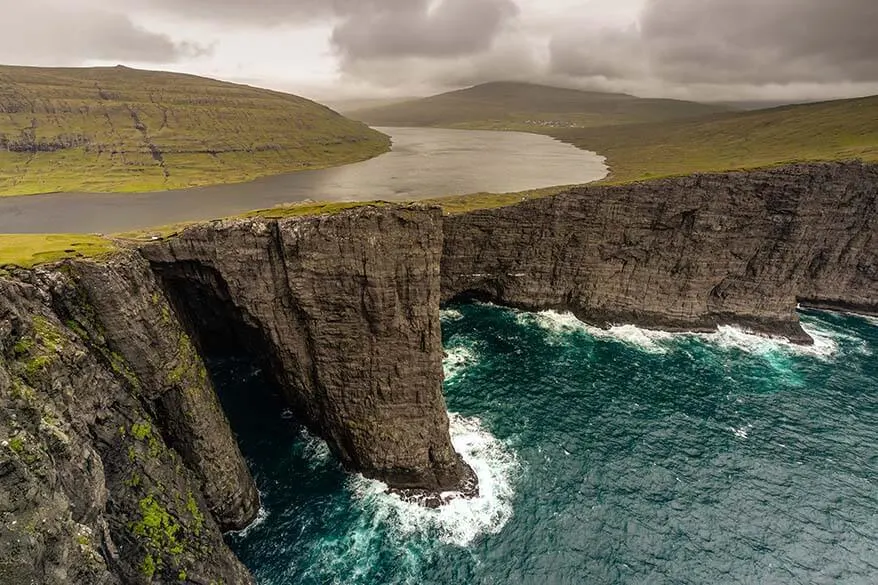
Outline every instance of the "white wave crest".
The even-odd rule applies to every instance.
[[[705,333],[679,332],[674,333],[643,328],[632,325],[622,325],[604,329],[592,326],[580,321],[571,313],[561,313],[554,311],[545,311],[534,314],[517,312],[516,319],[521,325],[536,325],[550,332],[561,335],[576,332],[583,332],[594,338],[615,341],[634,346],[643,351],[651,353],[668,353],[674,340],[696,338],[724,349],[736,349],[749,353],[759,355],[779,352],[798,355],[806,355],[825,360],[833,358],[840,352],[840,339],[851,343],[859,353],[869,354],[866,342],[855,336],[825,328],[809,322],[802,322],[802,329],[815,340],[812,346],[795,344],[784,338],[771,337],[751,332],[736,326],[720,326],[716,332]]]
[[[450,412],[452,442],[456,450],[473,469],[479,479],[479,496],[471,499],[457,498],[436,509],[429,509],[407,501],[386,492],[387,486],[380,482],[356,476],[350,480],[353,491],[362,500],[364,507],[373,509],[377,520],[402,537],[435,535],[443,542],[462,547],[469,545],[480,535],[498,533],[513,515],[514,478],[519,468],[518,460],[511,451],[485,429],[477,418],[465,418]]]
[[[724,349],[735,349],[757,355],[781,352],[802,355],[808,355],[823,359],[828,359],[836,355],[839,348],[838,344],[828,332],[808,326],[803,324],[803,329],[814,339],[814,344],[810,346],[795,344],[784,338],[770,337],[754,333],[735,326],[720,326],[716,333],[691,334],[706,342],[711,343]]]
[[[652,353],[666,353],[669,349],[663,344],[674,338],[674,334],[662,331],[646,329],[631,325],[619,325],[604,329],[587,324],[581,321],[574,315],[568,312],[562,313],[550,310],[533,314],[523,313],[518,313],[515,320],[524,325],[534,324],[552,333],[559,334],[566,334],[574,332],[584,332],[594,338],[617,341],[635,346],[644,351]]]
[[[260,505],[256,518],[246,527],[238,531],[230,531],[227,533],[240,538],[245,538],[255,529],[264,523],[269,516],[267,509]],[[260,503],[263,499],[263,494],[259,491],[260,499]]]
[[[324,440],[309,433],[304,428],[300,431],[301,441],[302,455],[312,467],[318,467],[333,461],[331,452],[327,444]]]
[[[440,312],[440,319],[444,321],[455,321],[459,320],[463,318],[463,314],[459,311],[455,309],[441,309]]]
[[[465,346],[457,346],[445,350],[445,356],[442,361],[446,380],[450,380],[458,375],[467,368],[475,364],[478,358],[474,350]]]
[[[749,431],[752,430],[753,426],[751,423],[746,425],[739,428],[732,428],[730,429],[737,438],[745,439],[748,438]]]

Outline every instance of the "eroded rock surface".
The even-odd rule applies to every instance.
[[[162,343],[186,344],[190,343],[171,313],[143,259],[136,255],[115,259],[110,266],[65,265],[56,270],[19,271],[12,277],[0,278],[0,583],[32,585],[175,583],[253,583],[247,571],[224,544],[215,515],[223,525],[246,523],[259,505],[256,492],[221,411],[212,410],[211,390],[198,355],[162,362]],[[177,424],[190,427],[195,441],[208,424],[214,445],[204,450],[205,457],[217,456],[218,463],[201,465],[187,459],[167,442]],[[80,271],[106,270],[105,291],[118,293],[118,315],[96,297],[79,280]],[[191,393],[199,404],[160,417],[159,403],[178,393]],[[117,265],[130,279],[120,283],[113,276]],[[212,474],[222,464],[232,476],[227,479]],[[152,333],[145,337],[143,323],[151,323]],[[202,419],[196,424],[188,424],[193,415]]]
[[[667,329],[712,330],[718,325],[732,323],[808,344],[810,338],[801,330],[795,310],[798,302],[813,306],[878,313],[878,166],[858,163],[799,164],[774,170],[702,175],[614,187],[584,187],[556,197],[526,201],[511,207],[485,210],[447,217],[442,265],[442,300],[468,295],[531,310],[556,309],[573,311],[580,319],[603,326],[622,322]]]
[[[467,295],[529,309],[567,309],[596,324],[629,323],[672,329],[708,330],[729,322],[807,342],[796,316],[796,303],[878,314],[878,166],[852,163],[795,166],[769,171],[698,176],[625,186],[575,189],[561,196],[443,218],[438,207],[376,206],[315,217],[222,221],[191,228],[169,239],[97,261],[81,261],[0,275],[0,583],[102,585],[180,582],[250,584],[253,579],[225,545],[220,530],[244,526],[257,512],[259,498],[204,367],[202,355],[245,354],[260,362],[277,382],[299,419],[320,436],[348,469],[381,479],[411,498],[435,506],[444,490],[476,493],[475,477],[452,448],[443,396],[439,302]]]
[[[340,214],[279,220],[255,219],[218,222],[186,231],[177,237],[145,247],[143,251],[165,283],[181,315],[206,351],[236,350],[249,352],[265,362],[301,421],[326,442],[347,469],[384,481],[393,487],[440,491],[460,489],[473,477],[451,444],[443,392],[442,351],[439,312],[439,262],[442,248],[441,213],[438,208],[364,207]]]

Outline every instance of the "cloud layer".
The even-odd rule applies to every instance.
[[[555,36],[551,45],[552,72],[577,77],[601,76],[610,79],[654,79],[665,83],[750,84],[756,85],[802,83],[878,82],[878,35],[874,29],[878,19],[878,2],[867,0],[650,0],[642,11],[638,26],[620,30],[600,30],[591,36],[568,30]]]
[[[4,8],[0,28],[0,63],[44,65],[78,65],[87,60],[102,60],[171,63],[201,54],[206,51],[196,43],[176,43],[168,35],[149,31],[135,24],[127,15],[84,2],[81,7],[62,0],[29,0],[25,2],[16,2]]]
[[[765,97],[818,97],[878,91],[878,3],[874,0],[607,0],[365,0],[119,0],[113,4],[97,0],[33,0],[6,8],[0,28],[0,62],[44,64],[75,64],[96,60],[191,65],[195,72],[204,49],[244,30],[287,42],[306,27],[324,27],[340,84],[408,94],[501,79],[521,79],[645,94],[702,98]],[[236,55],[236,68],[266,60],[255,50]],[[285,73],[278,67],[277,80],[266,79],[264,83],[278,85]],[[212,63],[213,70],[222,71],[222,63]],[[302,54],[289,54],[291,62]]]

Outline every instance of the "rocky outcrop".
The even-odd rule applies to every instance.
[[[719,324],[738,324],[760,332],[785,336],[802,343],[811,342],[798,323],[796,303],[819,307],[878,313],[878,166],[858,163],[800,164],[771,170],[693,176],[620,186],[578,188],[557,197],[525,201],[515,206],[456,215],[445,218],[442,266],[442,300],[465,296],[481,298],[531,310],[552,309],[570,310],[583,320],[600,325],[627,323],[667,329],[712,330]]]
[[[369,206],[317,217],[259,218],[214,222],[103,260],[69,262],[0,276],[0,583],[40,584],[253,583],[249,574],[224,544],[220,531],[245,526],[257,513],[258,495],[205,369],[203,356],[236,354],[259,361],[282,390],[299,420],[323,438],[346,468],[383,480],[396,490],[417,495],[476,490],[475,477],[452,448],[442,391],[440,301],[469,296],[530,309],[571,309],[582,319],[603,325],[624,322],[670,329],[708,330],[729,322],[807,342],[796,316],[796,303],[878,314],[878,166],[853,163],[796,166],[768,171],[699,176],[623,186],[575,189],[560,196],[442,218],[439,207]]]
[[[441,337],[439,314],[439,262],[442,248],[441,213],[438,208],[365,207],[339,214],[281,220],[252,219],[217,222],[185,231],[180,236],[143,248],[197,342],[208,352],[246,352],[264,361],[298,417],[314,433],[323,438],[345,467],[399,488],[431,491],[472,490],[473,475],[452,448],[442,388]]]
[[[200,359],[192,352],[169,359],[165,345],[191,346],[142,258],[135,254],[115,259],[103,266],[71,262],[56,269],[17,272],[12,278],[0,278],[0,583],[33,585],[173,583],[253,583],[248,573],[223,543],[220,529],[249,522],[258,507],[257,494],[224,417],[218,409]],[[192,433],[189,443],[204,449],[200,456],[217,460],[201,463],[174,446],[183,428]],[[170,400],[181,407],[163,410],[161,406]]]
[[[393,489],[418,496],[452,490],[475,493],[475,476],[452,448],[442,391],[439,274],[442,217],[439,208],[367,207],[336,215],[280,220],[255,219],[221,222],[189,229],[177,237],[97,261],[75,261],[33,270],[16,270],[0,279],[0,525],[0,582],[54,584],[168,583],[175,582],[246,584],[253,580],[222,541],[221,530],[244,527],[258,512],[258,494],[211,384],[202,355],[245,354],[266,365],[301,421],[325,440],[346,468],[386,481]]]

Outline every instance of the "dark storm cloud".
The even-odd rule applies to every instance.
[[[207,21],[250,26],[290,25],[305,24],[316,21],[334,21],[332,42],[346,60],[355,60],[393,56],[402,58],[414,56],[454,56],[481,51],[489,46],[504,22],[517,14],[518,10],[513,0],[151,0],[150,6],[167,12]]]
[[[200,54],[204,49],[190,43],[175,43],[167,36],[150,32],[137,26],[126,16],[96,8],[82,8],[71,10],[69,4],[47,0],[16,3],[4,9],[0,27],[0,62],[7,63],[61,65],[75,65],[87,60],[133,61],[167,63],[175,61],[182,57]]]
[[[588,33],[569,31],[556,35],[551,44],[551,64],[553,72],[578,77],[600,76],[610,79],[651,78],[670,83],[743,84],[753,85],[803,83],[878,82],[878,1],[867,0],[648,0],[638,26],[625,30]]]
[[[477,53],[488,49],[505,22],[517,14],[517,6],[510,0],[445,0],[433,5],[427,0],[410,0],[402,5],[398,2],[377,3],[368,11],[357,10],[335,29],[331,40],[347,60],[416,56],[449,57]]]

